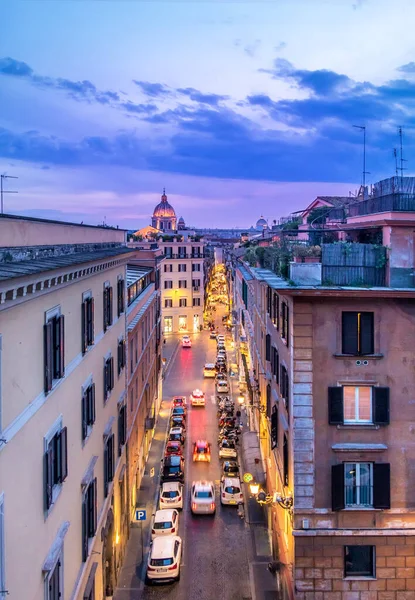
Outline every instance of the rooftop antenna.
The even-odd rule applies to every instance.
[[[398,155],[396,147],[395,149],[394,147],[393,152],[395,160],[395,174],[397,178],[398,176]]]
[[[403,157],[403,130],[402,126],[398,126],[398,132],[400,140],[400,165],[401,177],[403,177],[403,171],[407,169],[403,166],[403,162],[408,162]]]
[[[0,177],[1,182],[0,185],[1,205],[1,214],[5,213],[4,212],[4,209],[3,194],[12,193],[18,193],[17,191],[5,190],[3,188],[3,181],[6,179],[14,178],[12,179],[18,179],[18,177],[14,176],[10,176],[6,174],[1,174]]]
[[[371,173],[366,171],[366,126],[353,125],[354,128],[358,129],[363,132],[363,167],[362,176],[363,190],[363,194],[365,194],[366,179],[366,175]]]

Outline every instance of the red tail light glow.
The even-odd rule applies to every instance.
[[[224,499],[226,496],[226,495],[223,491],[222,496]]]
[[[215,503],[211,503],[210,507],[212,511],[213,510],[215,509]]]
[[[241,492],[240,494],[240,498],[242,499],[243,498],[243,494]]]
[[[172,528],[171,531],[171,533],[175,533],[176,529],[174,528]]]
[[[155,571],[156,570],[155,567],[148,566],[148,571]]]
[[[152,529],[152,532],[153,534],[156,533],[155,529]]]
[[[192,510],[196,510],[197,506],[197,504],[196,503],[192,503]]]
[[[168,566],[168,570],[175,570],[177,567],[177,565],[175,564],[173,565],[169,567]]]

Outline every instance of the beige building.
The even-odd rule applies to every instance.
[[[1,215],[0,224],[0,363],[0,596],[21,600],[89,600],[111,597],[125,546],[129,504],[126,471],[127,408],[126,383],[126,265],[135,252],[125,247],[125,231],[110,228],[84,226]]]

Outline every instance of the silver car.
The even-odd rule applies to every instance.
[[[191,512],[194,514],[207,514],[214,515],[216,511],[215,492],[213,481],[193,481],[191,489]]]

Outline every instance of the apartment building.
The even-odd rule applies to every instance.
[[[125,522],[129,515],[127,496],[126,457],[126,266],[134,252],[125,247],[125,232],[121,230],[0,215],[0,237],[3,246],[0,250],[0,516],[0,597],[30,600],[90,600],[112,596],[126,541]]]
[[[275,555],[280,563],[279,577],[282,597],[303,600],[402,600],[415,597],[415,537],[414,476],[415,442],[413,438],[412,404],[415,391],[415,376],[413,367],[414,305],[415,294],[413,240],[415,197],[399,197],[365,200],[350,207],[350,217],[343,225],[342,236],[357,241],[352,244],[323,245],[320,264],[291,263],[290,281],[269,270],[236,260],[233,268],[235,312],[239,345],[246,356],[240,363],[247,370],[248,391],[260,439],[269,504],[268,514]],[[383,243],[381,247],[356,240],[371,239],[376,234]],[[335,267],[332,260],[334,252],[346,255]],[[338,286],[324,282],[335,277],[345,282]],[[364,255],[365,260],[359,265],[358,255]],[[254,406],[265,406],[264,414]],[[376,257],[377,264],[372,264],[371,254]],[[357,269],[360,283],[355,284]],[[308,277],[314,283],[303,283]]]
[[[136,506],[136,493],[140,485],[154,430],[156,417],[161,403],[161,322],[160,299],[160,263],[164,257],[160,250],[149,249],[137,252],[137,258],[130,261],[127,267],[127,347],[128,351],[127,368],[127,399],[126,403],[127,419],[128,488],[130,490],[129,503],[130,516],[133,517]]]
[[[158,246],[163,250],[164,258],[161,273],[161,297],[162,325],[164,334],[197,332],[203,324],[204,298],[204,270],[205,244],[203,239],[186,231],[170,236],[163,236],[157,240]]]

